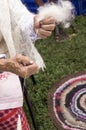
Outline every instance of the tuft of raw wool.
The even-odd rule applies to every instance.
[[[51,16],[54,17],[55,20],[57,24],[62,24],[64,28],[68,28],[71,24],[71,23],[75,17],[75,13],[74,15],[75,9],[73,5],[69,0],[64,0],[66,1],[62,0],[58,0],[58,2],[57,3],[53,3],[52,1],[52,3],[48,3],[43,6],[39,7],[38,12],[38,21],[44,20],[43,19]]]

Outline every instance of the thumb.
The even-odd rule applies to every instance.
[[[38,19],[38,15],[35,15],[34,18],[34,28],[37,29],[41,26],[40,25],[37,19]]]

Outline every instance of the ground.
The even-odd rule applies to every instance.
[[[52,87],[55,82],[63,77],[68,75],[71,74],[79,72],[84,71],[86,70],[86,16],[80,16],[75,18],[74,24],[76,27],[78,32],[76,36],[63,42],[59,43],[55,42],[54,36],[53,35],[49,38],[45,40],[41,40],[37,41],[36,45],[44,60],[47,68],[46,69],[44,72],[40,71],[39,72],[39,73],[35,75],[35,80],[36,78],[37,85],[33,86],[32,82],[30,78],[27,81],[28,87],[28,91],[30,95],[31,100],[33,104],[33,106],[35,113],[36,119],[39,129],[40,130],[57,130],[57,129],[54,125],[51,118],[50,118],[48,109],[47,100],[48,93],[49,91]],[[33,128],[29,114],[28,114],[29,112],[26,105],[24,104],[25,111],[27,114],[28,119],[31,125],[31,130],[35,130]],[[69,28],[68,33],[70,33],[70,29]]]

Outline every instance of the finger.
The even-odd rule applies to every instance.
[[[41,25],[41,28],[48,31],[53,31],[55,28],[55,24],[50,24],[48,25]]]
[[[40,24],[37,20],[37,17],[39,16],[35,15],[34,18],[34,28],[39,28]]]
[[[53,31],[47,31],[41,28],[39,29],[39,33],[38,33],[40,37],[45,38],[51,36],[52,32]]]
[[[20,63],[18,64],[27,65],[34,63],[32,62],[34,61],[30,60],[32,59],[26,56],[24,56],[20,54],[18,54],[15,58],[16,62]]]
[[[26,73],[25,71],[25,78],[26,78],[38,72],[39,69],[37,65],[35,63],[32,65],[26,66],[25,69]]]
[[[34,73],[36,73],[39,69],[38,65],[34,63],[32,65],[26,66],[28,72],[27,73],[29,72]]]
[[[45,19],[44,18],[41,22],[40,20],[40,24],[55,24],[55,19],[53,17],[49,17]]]
[[[32,59],[26,56],[22,56],[20,60],[22,60],[19,62],[25,66],[33,64],[33,61],[31,60]]]

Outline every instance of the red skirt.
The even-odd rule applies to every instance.
[[[15,108],[15,109],[1,110],[0,111],[0,130],[16,130],[17,126],[18,114],[20,114],[21,118],[22,126],[22,130],[30,130],[29,124],[28,124],[26,119],[25,114],[22,108]]]

